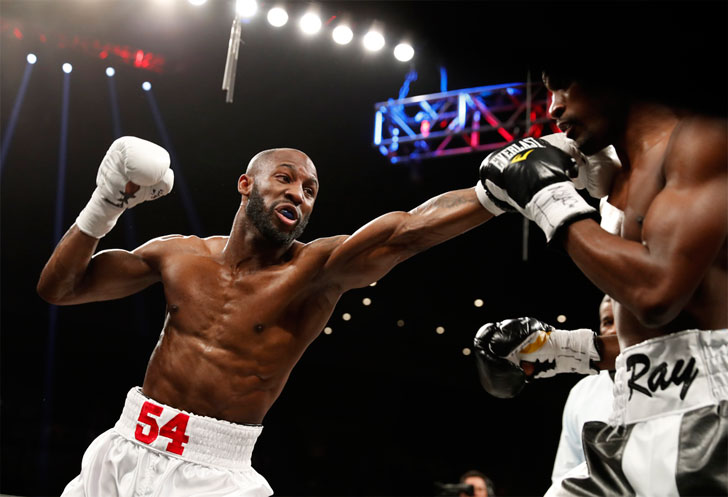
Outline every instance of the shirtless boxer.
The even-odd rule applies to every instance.
[[[147,489],[154,496],[261,496],[273,493],[266,481],[250,465],[250,456],[265,415],[282,390],[294,365],[327,323],[342,292],[376,282],[392,268],[413,255],[483,223],[493,215],[481,207],[473,188],[444,193],[409,212],[392,212],[375,219],[351,235],[336,236],[303,243],[296,241],[310,217],[319,188],[315,164],[301,151],[284,148],[257,153],[237,182],[241,202],[229,236],[198,237],[173,235],[152,240],[132,251],[107,250],[94,254],[100,238],[110,231],[125,208],[169,193],[173,182],[168,153],[159,146],[131,136],[114,141],[100,167],[93,197],[55,249],[42,272],[38,286],[39,295],[52,304],[68,305],[122,298],[161,281],[166,299],[166,318],[162,334],[149,362],[142,388],[130,390],[123,412],[115,427],[95,440],[84,455],[81,474],[67,486],[63,496],[130,496]]]
[[[549,495],[727,495],[728,491],[728,297],[726,236],[728,231],[728,128],[725,119],[679,110],[579,74],[552,70],[544,73],[544,81],[554,97],[549,110],[561,130],[586,156],[613,144],[621,164],[612,177],[601,178],[608,198],[602,200],[602,228],[595,219],[596,211],[576,192],[566,172],[574,167],[572,158],[544,142],[516,142],[511,149],[492,154],[481,166],[481,176],[494,211],[516,210],[539,225],[552,245],[563,247],[582,272],[600,289],[613,297],[620,354],[617,358],[613,410],[608,424],[593,421],[584,426],[583,437],[587,464],[581,474],[573,474],[551,487]],[[483,326],[475,338],[485,387],[509,397],[526,378],[520,361],[535,361],[536,377],[567,371],[586,373],[615,350],[600,350],[587,330],[561,331],[527,318]]]

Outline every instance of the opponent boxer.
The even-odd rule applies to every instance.
[[[575,166],[572,157],[544,142],[517,142],[490,157],[481,167],[481,177],[492,209],[516,210],[537,223],[552,245],[562,247],[590,280],[614,299],[614,311],[621,354],[617,357],[613,410],[609,423],[590,422],[584,426],[583,439],[588,472],[567,478],[551,488],[550,495],[723,495],[728,494],[728,294],[726,237],[728,230],[728,127],[725,118],[695,114],[643,97],[585,74],[554,71],[544,73],[544,81],[554,96],[549,111],[561,130],[587,155],[613,144],[621,164],[606,186],[608,197],[601,206],[603,227],[595,220],[596,212],[577,192],[567,173]],[[597,361],[605,359],[589,332],[555,330],[534,320],[526,318],[483,326],[475,339],[486,388],[509,395],[526,376],[519,363],[536,360],[534,377],[566,371],[590,372]]]
[[[251,453],[265,415],[282,390],[296,362],[325,325],[342,293],[377,281],[396,265],[413,255],[479,225],[493,216],[480,205],[473,188],[444,193],[407,212],[391,212],[372,221],[353,234],[320,239],[305,244],[297,241],[311,214],[320,187],[313,162],[301,151],[286,148],[263,151],[254,157],[236,184],[242,198],[229,236],[198,237],[173,235],[152,240],[132,251],[107,250],[94,254],[100,238],[110,231],[126,207],[167,194],[174,183],[167,152],[158,146],[138,138],[124,137],[114,142],[100,165],[94,195],[55,249],[40,276],[38,294],[53,304],[64,305],[123,298],[161,281],[166,297],[166,318],[161,337],[151,357],[142,387],[131,389],[116,427],[99,436],[85,452],[80,475],[66,486],[63,496],[130,496],[147,490],[152,495],[169,497],[194,495],[219,496],[264,496],[273,493],[269,485],[250,465]]]

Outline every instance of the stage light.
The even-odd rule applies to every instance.
[[[385,40],[382,34],[376,30],[372,30],[367,32],[363,38],[363,44],[365,48],[369,51],[378,51],[382,49],[385,44]]]
[[[445,331],[444,327],[440,326],[438,326],[435,331],[436,331],[437,334],[441,334],[440,335],[445,333]]]
[[[29,53],[26,58],[27,62],[30,64],[35,64],[37,61],[37,57],[35,54],[31,53]]]
[[[465,356],[469,356],[471,353],[471,349],[466,347],[467,348],[463,348],[462,353]]]
[[[371,305],[372,302],[370,298],[365,298],[362,300],[362,304],[365,306],[367,306]]]
[[[267,19],[270,24],[275,27],[282,27],[287,23],[288,19],[288,15],[285,9],[278,7],[274,7],[268,11]]]
[[[481,307],[484,305],[484,301],[481,299],[476,299],[474,302],[474,306],[477,307]]]
[[[321,28],[322,22],[319,16],[312,12],[304,14],[301,18],[299,24],[302,31],[306,34],[312,35],[317,33]]]
[[[64,63],[62,66],[62,68],[63,72],[68,74],[72,72],[72,65],[69,63]]]
[[[348,313],[344,313],[342,316],[342,318],[344,321],[348,321],[351,320],[352,315]]]
[[[397,324],[397,326],[401,328],[402,326],[403,328],[405,324],[404,320],[398,320],[396,324]]]
[[[150,82],[146,81],[142,83],[142,89],[145,91],[150,91],[152,86]]]
[[[412,46],[408,44],[404,43],[400,43],[395,47],[393,52],[396,59],[400,61],[404,62],[408,61],[412,59],[414,55],[414,50]]]
[[[563,323],[566,322],[567,319],[565,315],[562,314],[562,315],[557,316],[557,320],[559,323]]]
[[[241,18],[251,18],[256,14],[258,7],[256,0],[237,0],[236,5],[236,11],[237,15]]]
[[[340,24],[333,30],[332,35],[333,40],[338,44],[343,45],[350,43],[353,38],[353,34],[352,30],[348,26],[344,24]]]
[[[108,77],[113,77],[115,74],[115,69],[112,67],[107,67],[105,72]]]
[[[372,283],[368,286],[373,287],[377,285],[377,284],[376,280],[375,282]]]
[[[190,4],[196,6],[200,6],[206,3],[207,0],[188,0]]]
[[[327,327],[324,328],[323,332],[328,335],[329,335],[333,332],[332,328],[327,326]]]

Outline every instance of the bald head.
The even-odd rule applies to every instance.
[[[254,177],[262,171],[266,171],[283,163],[302,166],[309,171],[315,176],[317,175],[315,166],[311,160],[306,154],[299,150],[291,148],[276,148],[262,151],[255,155],[250,161],[246,169],[245,174]]]

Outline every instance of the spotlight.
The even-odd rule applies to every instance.
[[[146,81],[142,83],[142,89],[145,91],[150,91],[152,86],[150,82]]]
[[[562,323],[566,322],[567,318],[564,314],[557,316],[557,322]]]
[[[62,68],[63,72],[67,73],[67,74],[72,72],[72,65],[69,63],[64,63],[62,66]]]
[[[37,62],[37,58],[35,54],[31,53],[29,53],[26,58],[27,62],[30,64],[34,64]]]
[[[371,305],[372,302],[370,298],[365,298],[362,300],[362,304],[365,306],[367,306]]]
[[[115,69],[112,67],[107,67],[105,72],[108,77],[113,77],[115,74]]]
[[[403,328],[405,324],[404,320],[398,320],[396,324],[397,324],[397,326],[401,328],[402,326]]]
[[[345,321],[347,321],[351,320],[351,314],[347,313],[345,313],[342,315],[342,319]]]
[[[372,283],[368,286],[373,287],[377,285],[377,284],[376,280],[375,282]]]
[[[207,0],[188,0],[190,4],[196,6],[200,6],[206,3]]]
[[[382,34],[376,30],[372,30],[367,32],[363,38],[363,44],[366,50],[374,52],[381,50],[385,44],[385,40]]]
[[[338,44],[345,45],[349,43],[353,38],[353,32],[348,26],[344,24],[340,24],[333,30],[332,35],[333,40]]]
[[[474,306],[477,307],[481,307],[484,305],[484,301],[481,299],[476,299],[474,302]]]
[[[325,334],[329,335],[333,332],[332,328],[327,326],[328,327],[325,327],[323,331],[324,331]]]
[[[412,46],[408,44],[404,43],[399,43],[394,49],[394,55],[397,60],[404,62],[408,61],[412,59],[414,55],[414,50]]]
[[[267,19],[270,24],[275,27],[280,27],[286,24],[288,20],[288,15],[285,9],[279,7],[275,7],[270,9],[267,15]]]
[[[321,29],[322,22],[319,16],[314,13],[310,12],[305,14],[304,14],[300,20],[300,27],[303,32],[310,35],[315,34]]]
[[[237,15],[241,18],[250,18],[254,16],[257,11],[258,7],[256,0],[237,0],[236,5],[236,11]]]
[[[440,335],[445,333],[445,331],[444,327],[440,326],[438,326],[435,331],[436,331],[437,334],[441,334]]]
[[[466,347],[467,348],[463,348],[462,353],[463,355],[468,356],[471,354],[471,349]]]

